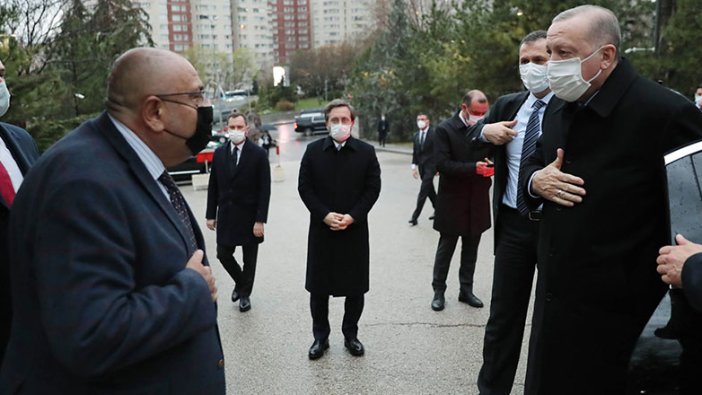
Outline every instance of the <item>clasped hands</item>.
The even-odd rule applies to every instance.
[[[329,212],[325,217],[323,221],[329,228],[330,230],[335,231],[345,230],[348,226],[354,223],[354,219],[348,214],[342,214],[334,212]]]

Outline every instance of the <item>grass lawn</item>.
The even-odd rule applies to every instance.
[[[297,112],[305,109],[322,108],[326,103],[322,100],[313,96],[312,98],[306,98],[302,99],[297,102],[295,107]]]

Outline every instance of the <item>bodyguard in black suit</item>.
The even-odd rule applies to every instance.
[[[216,287],[204,253],[204,242],[191,211],[165,168],[183,161],[204,147],[211,131],[212,109],[202,93],[203,86],[190,62],[173,52],[152,48],[136,48],[118,57],[108,79],[107,112],[85,123],[58,142],[37,161],[25,178],[15,199],[10,216],[10,250],[13,314],[11,337],[0,374],[0,394],[65,394],[78,395],[109,394],[225,394],[224,360],[217,326]]]
[[[433,207],[435,208],[436,193],[434,187],[433,179],[436,172],[433,157],[433,146],[434,130],[430,125],[430,121],[427,115],[419,113],[417,117],[417,122],[418,130],[413,139],[412,173],[415,178],[420,178],[421,182],[420,190],[418,195],[416,208],[409,222],[413,226],[417,225],[418,218],[428,197],[431,202]],[[429,219],[433,219],[433,215]]]
[[[306,288],[310,293],[310,305],[313,323],[314,342],[309,351],[309,359],[319,359],[328,347],[330,328],[328,317],[328,296],[345,296],[345,311],[342,327],[345,346],[353,356],[364,355],[364,347],[357,337],[359,320],[364,307],[364,295],[369,289],[369,249],[368,214],[379,196],[381,185],[379,164],[373,146],[349,136],[355,117],[352,107],[343,100],[333,100],[325,107],[325,116],[330,136],[309,144],[301,161],[298,190],[303,202],[310,212],[307,263]]]
[[[235,286],[231,299],[234,303],[240,298],[239,307],[241,312],[246,312],[251,308],[250,297],[254,281],[258,249],[259,244],[263,242],[264,234],[264,225],[267,220],[270,196],[270,167],[266,150],[247,140],[248,128],[246,117],[236,111],[228,116],[229,141],[215,150],[209,181],[206,214],[208,229],[217,231],[217,257],[235,282]],[[237,246],[242,246],[243,270],[236,261],[234,253]]]
[[[434,229],[440,232],[433,273],[433,282],[434,296],[431,306],[434,311],[444,310],[446,282],[450,264],[459,236],[462,240],[461,263],[459,274],[460,289],[458,300],[474,307],[483,307],[482,301],[473,294],[473,278],[479,241],[482,233],[490,227],[489,189],[491,184],[491,178],[476,174],[477,164],[486,164],[482,160],[491,155],[492,147],[479,142],[468,142],[465,138],[468,126],[472,126],[470,119],[471,105],[488,103],[482,91],[472,90],[464,96],[461,109],[457,114],[441,123],[436,129],[434,143],[434,153],[437,169],[440,174],[434,225]]]
[[[10,124],[0,122],[0,365],[1,365],[7,343],[9,339],[12,316],[10,289],[8,247],[7,243],[9,231],[8,224],[10,210],[14,197],[31,165],[35,162],[39,155],[36,145],[29,134],[25,130]],[[4,116],[10,105],[10,95],[4,77],[6,69],[0,60],[0,117]]]
[[[527,394],[562,394],[565,388],[570,394],[623,393],[629,358],[639,335],[666,290],[656,271],[657,250],[667,242],[664,154],[668,151],[702,137],[702,113],[684,97],[638,75],[627,60],[619,58],[619,22],[610,10],[594,6],[581,6],[558,14],[548,31],[547,44],[551,52],[548,70],[550,86],[555,95],[567,102],[549,106],[543,120],[543,134],[534,154],[522,169],[522,187],[532,210],[544,204],[538,244],[539,284],[533,325],[540,330],[531,336],[535,347],[528,360],[532,374],[527,374]]]
[[[524,37],[519,48],[520,77],[528,90],[503,96],[497,99],[484,120],[475,125],[467,137],[469,141],[480,140],[495,145],[495,183],[493,187],[493,203],[495,250],[495,256],[490,316],[486,325],[483,352],[483,364],[478,377],[478,387],[481,394],[509,394],[512,388],[521,350],[522,340],[537,259],[536,246],[540,211],[528,211],[523,200],[519,198],[518,181],[520,166],[533,151],[537,138],[541,135],[540,125],[547,105],[554,101],[546,76],[546,64],[549,58],[546,46],[546,31],[535,31]]]

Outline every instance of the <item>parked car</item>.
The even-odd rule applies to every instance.
[[[193,174],[203,174],[207,173],[206,163],[202,162],[198,162],[196,157],[194,156],[177,165],[168,167],[167,170],[173,179],[178,182],[190,182]],[[208,151],[212,151],[221,145],[218,141],[210,141],[205,149],[200,152]]]
[[[295,116],[295,132],[302,133],[307,136],[311,135],[315,132],[326,131],[326,124],[323,110],[319,109],[302,110],[298,115]]]

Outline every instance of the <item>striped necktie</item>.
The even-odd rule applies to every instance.
[[[158,179],[164,186],[169,196],[169,198],[179,218],[183,224],[185,229],[191,254],[193,252],[197,249],[197,245],[193,228],[190,218],[185,200],[183,196],[174,181],[168,173],[165,171]]]
[[[520,172],[526,161],[535,151],[535,146],[540,134],[540,130],[539,111],[546,103],[541,100],[537,100],[532,106],[532,112],[529,118],[526,129],[522,149],[520,164]],[[518,178],[517,191],[517,209],[522,215],[526,215],[530,212],[524,198],[521,186],[523,182]]]

